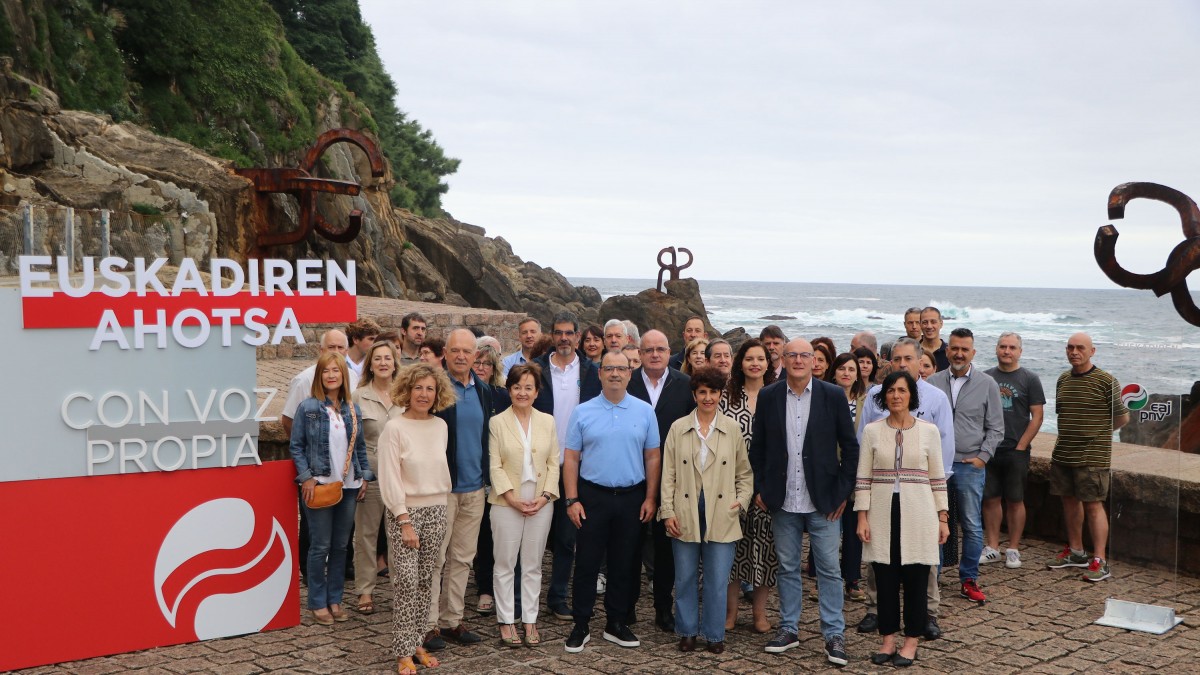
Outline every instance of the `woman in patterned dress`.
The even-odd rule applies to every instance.
[[[857,517],[853,509],[853,494],[843,513],[842,522],[843,534],[841,556],[841,566],[846,598],[857,601],[865,601],[866,595],[860,584],[861,578],[862,543],[857,536]],[[831,370],[833,381],[845,391],[856,430],[859,426],[860,414],[865,404],[866,388],[860,375],[859,360],[854,353],[846,352],[835,357]]]
[[[778,562],[774,547],[770,515],[752,502],[747,512],[742,538],[737,545],[728,593],[726,628],[731,630],[736,622],[740,580],[752,584],[753,627],[756,632],[765,633],[771,630],[771,624],[766,615],[766,605],[770,587],[775,587]],[[750,444],[753,419],[759,390],[776,379],[765,345],[757,339],[750,339],[742,343],[735,357],[728,385],[720,403],[721,412],[737,421],[747,446]]]

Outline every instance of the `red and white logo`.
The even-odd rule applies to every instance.
[[[185,514],[174,524],[162,542],[154,567],[154,587],[159,609],[172,628],[184,628],[189,620],[198,640],[258,632],[264,629],[276,615],[287,598],[292,580],[291,546],[282,525],[274,517],[257,519],[251,503],[239,498],[220,498],[203,503]]]

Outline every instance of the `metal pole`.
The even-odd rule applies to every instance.
[[[65,234],[64,239],[65,255],[68,261],[68,269],[73,272],[74,270],[74,250],[75,246],[74,223],[74,211],[73,207],[67,207],[65,219]]]
[[[101,258],[109,257],[110,253],[110,212],[107,208],[100,211],[100,238]]]
[[[33,229],[32,204],[26,204],[23,209],[23,251],[24,255],[33,255]]]

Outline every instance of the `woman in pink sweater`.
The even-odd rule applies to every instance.
[[[447,496],[451,490],[451,479],[447,463],[447,425],[433,414],[454,404],[455,392],[445,372],[425,364],[414,364],[400,371],[392,390],[393,404],[406,409],[400,416],[387,422],[378,441],[379,487],[386,511],[390,574],[394,592],[393,607],[393,647],[400,675],[416,674],[414,658],[426,668],[438,665],[437,660],[421,647],[430,600],[430,589],[441,544],[446,532]]]

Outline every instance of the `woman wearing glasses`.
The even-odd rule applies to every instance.
[[[870,658],[876,666],[892,661],[897,666],[909,666],[916,658],[918,639],[924,633],[927,620],[926,595],[930,566],[939,564],[939,547],[949,535],[946,484],[942,462],[940,437],[936,425],[916,419],[912,413],[919,405],[916,381],[908,372],[898,371],[887,375],[874,402],[888,411],[888,417],[866,425],[862,435],[853,506],[858,513],[857,533],[864,545],[863,558],[872,564],[878,588],[879,633],[884,637],[880,649]],[[904,588],[904,644],[897,646],[896,634],[900,629],[900,588]]]

